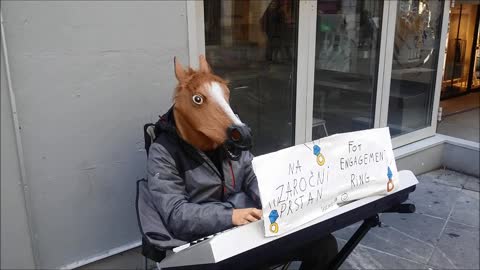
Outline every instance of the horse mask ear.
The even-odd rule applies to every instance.
[[[199,58],[199,70],[202,72],[210,73],[211,71],[209,64],[208,64],[206,59],[204,55],[200,55]]]
[[[178,81],[180,82],[185,79],[186,75],[186,73],[179,61],[178,61],[176,57],[174,57],[174,63],[175,75]]]

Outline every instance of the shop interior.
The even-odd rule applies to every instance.
[[[474,109],[480,107],[480,31],[479,27],[480,21],[480,1],[455,1],[450,10],[450,16],[447,40],[443,79],[442,83],[441,98],[441,106],[443,111],[443,115],[446,116]]]

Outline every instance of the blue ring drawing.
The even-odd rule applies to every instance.
[[[269,215],[269,217],[270,223],[271,223],[269,228],[272,233],[278,233],[279,229],[278,223],[276,223],[276,219],[277,220],[279,216],[277,210],[272,210]]]
[[[325,163],[325,158],[321,152],[321,150],[320,146],[316,145],[314,145],[313,148],[313,154],[318,157],[317,158],[316,160],[318,165],[321,166],[323,166]]]

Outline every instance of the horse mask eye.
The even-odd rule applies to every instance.
[[[201,105],[203,102],[203,97],[200,95],[194,95],[192,98],[193,102],[198,105]]]

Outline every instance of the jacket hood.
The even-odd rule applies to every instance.
[[[163,132],[167,132],[171,135],[173,135],[176,137],[180,138],[177,133],[176,128],[173,109],[173,105],[164,115],[158,117],[160,117],[160,118],[155,125],[155,134],[159,134]]]

